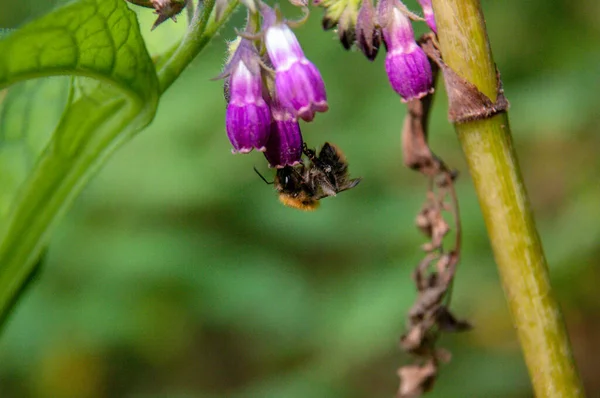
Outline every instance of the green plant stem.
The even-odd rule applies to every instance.
[[[537,397],[582,397],[584,393],[572,356],[569,342],[558,304],[552,293],[547,265],[514,149],[507,114],[503,113],[483,120],[455,124],[456,131],[466,157],[481,207],[508,303]],[[444,60],[455,72],[477,86],[479,90],[491,99],[496,101],[496,73],[479,0],[433,0],[441,52]]]
[[[167,52],[164,61],[160,60],[157,63],[157,73],[159,81],[159,88],[161,93],[165,92],[191,62],[205,47],[229,18],[240,3],[236,0],[231,0],[218,21],[215,21],[214,13],[212,12],[215,7],[215,0],[205,0],[202,6],[197,6],[193,17],[187,32],[181,42]]]

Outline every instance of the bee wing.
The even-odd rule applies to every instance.
[[[337,186],[329,178],[322,170],[316,167],[312,167],[310,171],[307,179],[307,183],[316,198],[319,199],[330,196],[334,196],[338,193]]]
[[[326,142],[321,149],[319,153],[319,158],[330,161],[338,161],[345,162],[345,158],[342,152],[334,145]]]
[[[314,196],[314,200],[319,200],[327,197],[336,196],[337,193],[347,190],[351,189],[358,185],[362,179],[360,178],[356,178],[345,182],[337,189],[332,186],[326,182],[320,185],[318,192],[318,194]]]
[[[331,185],[328,181],[324,181],[324,183],[320,186],[320,190],[324,196],[324,197],[331,196],[336,196],[337,192],[340,190],[336,190],[336,188],[332,186]]]
[[[357,178],[346,182],[340,187],[339,192],[351,189],[355,187],[361,182],[362,178]]]

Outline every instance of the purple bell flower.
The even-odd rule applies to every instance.
[[[432,1],[430,0],[418,0],[418,1],[421,6],[423,10],[424,17],[426,22],[432,31],[437,34],[437,28],[433,11],[432,5]]]
[[[324,82],[317,68],[305,57],[298,41],[291,29],[283,22],[278,22],[274,11],[264,4],[262,10],[267,28],[265,34],[265,43],[268,54],[275,69],[275,91],[282,107],[290,111],[293,115],[306,121],[313,121],[316,112],[326,112],[328,108]]]
[[[263,83],[257,53],[250,41],[242,39],[237,50],[226,69],[230,73],[226,86],[228,90],[228,104],[226,114],[226,128],[228,137],[234,148],[231,152],[247,153],[254,149],[265,151],[270,132],[271,116],[269,107],[263,97]]]
[[[289,111],[274,102],[271,106],[273,121],[271,125],[271,133],[266,148],[265,156],[269,163],[270,167],[282,168],[286,166],[293,166],[299,164],[301,161],[303,141],[298,121]]]
[[[414,34],[409,17],[404,14],[405,7],[398,0],[381,0],[379,7],[379,15],[384,41],[387,51],[385,66],[389,81],[392,87],[402,98],[404,102],[423,97],[432,91],[433,76],[430,63],[426,55],[414,39]]]

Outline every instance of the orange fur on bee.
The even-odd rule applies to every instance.
[[[285,194],[280,194],[279,199],[284,205],[289,207],[294,208],[305,211],[313,211],[317,209],[321,203],[316,200],[311,200],[305,197],[304,198],[298,197],[293,197],[289,195]]]

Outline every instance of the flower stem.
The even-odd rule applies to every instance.
[[[482,120],[455,124],[456,131],[466,157],[482,211],[505,293],[537,397],[583,397],[584,392],[572,358],[570,345],[560,310],[551,288],[546,260],[537,230],[513,145],[507,114],[502,113]],[[441,53],[446,64],[461,76],[473,84],[494,102],[497,95],[497,77],[479,0],[433,0]]]
[[[161,95],[164,91],[165,92],[191,62],[204,48],[228,19],[240,3],[236,0],[230,1],[217,22],[215,19],[215,13],[212,12],[215,7],[215,0],[205,0],[202,6],[196,6],[189,28],[182,41],[176,45],[161,58],[156,63]]]

